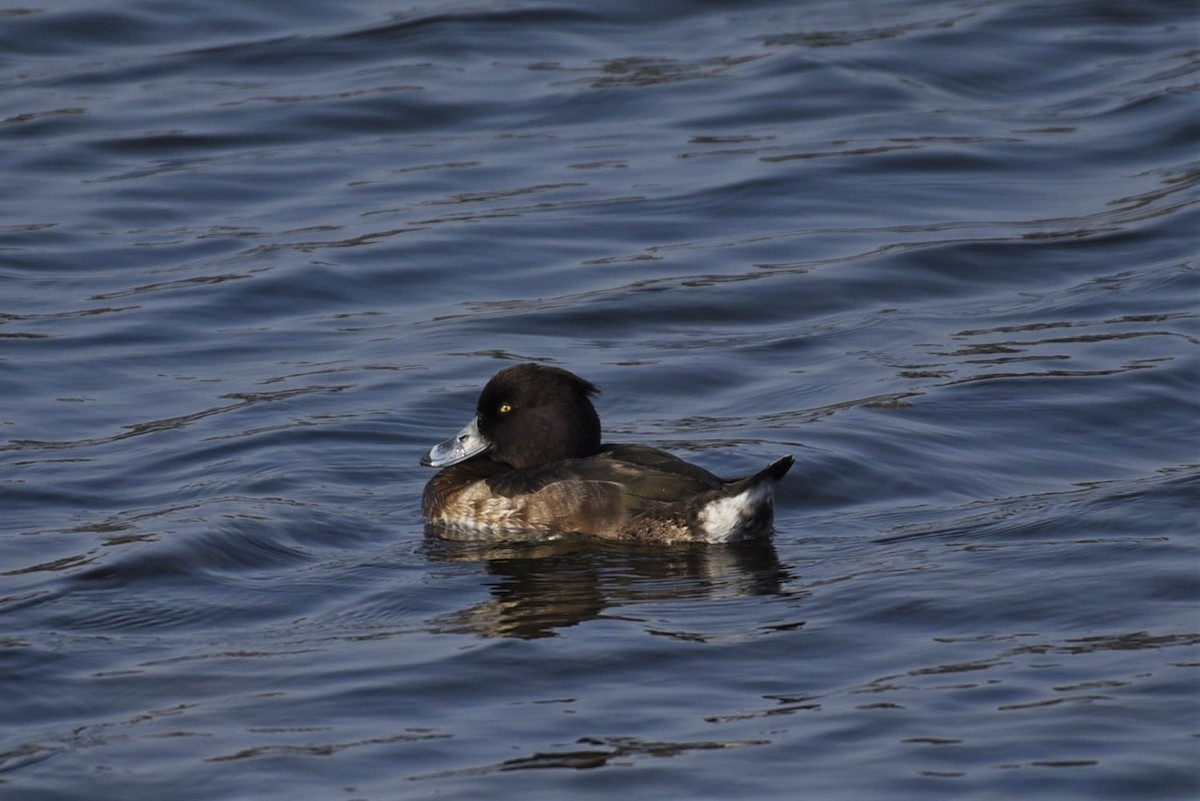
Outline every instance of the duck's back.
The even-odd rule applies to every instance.
[[[536,492],[553,483],[566,482],[611,482],[624,486],[631,497],[670,502],[681,500],[703,491],[720,487],[723,481],[711,473],[659,449],[640,445],[604,444],[594,456],[564,460],[540,466],[498,474],[488,478],[489,485],[497,492],[509,496]]]

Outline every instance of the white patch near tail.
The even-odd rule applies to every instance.
[[[698,520],[704,533],[704,541],[711,543],[718,543],[742,537],[744,527],[753,520],[762,506],[772,501],[774,488],[771,482],[763,481],[749,487],[738,495],[720,498],[705,505],[698,513]]]

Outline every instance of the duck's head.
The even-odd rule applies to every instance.
[[[590,456],[599,450],[601,437],[600,421],[589,396],[599,391],[593,384],[563,369],[530,363],[512,366],[498,372],[485,386],[480,395],[473,419],[455,436],[433,447],[421,460],[422,465],[437,467],[449,466],[486,453],[493,460],[519,469],[566,459]]]

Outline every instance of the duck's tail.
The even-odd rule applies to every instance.
[[[777,483],[782,479],[794,464],[795,460],[793,456],[789,454],[776,460],[747,480],[751,482],[759,481],[768,478]]]
[[[705,541],[712,543],[730,542],[769,536],[772,530],[774,513],[774,488],[794,464],[794,457],[787,454],[751,476],[732,481],[713,493],[697,511],[697,523]]]

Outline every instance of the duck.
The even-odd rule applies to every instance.
[[[575,535],[637,543],[726,543],[769,538],[773,532],[775,487],[794,464],[793,455],[782,456],[752,475],[727,480],[660,449],[638,444],[602,444],[601,423],[591,398],[600,392],[594,384],[564,369],[536,363],[522,363],[500,370],[482,388],[471,421],[456,434],[429,449],[420,459],[422,466],[440,468],[423,489],[422,515],[431,528],[449,538],[558,538]]]

